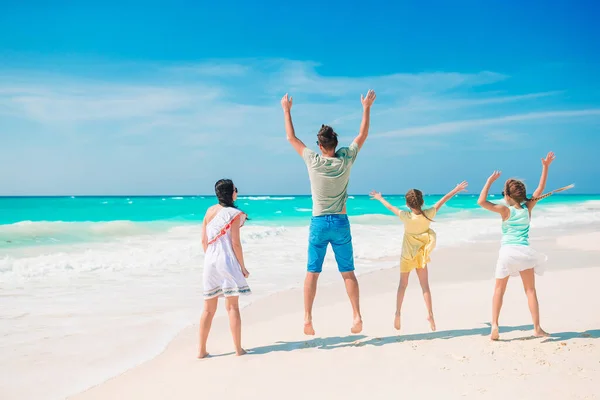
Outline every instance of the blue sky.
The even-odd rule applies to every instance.
[[[432,194],[446,191],[463,178],[471,181],[470,191],[477,191],[494,168],[526,180],[531,188],[537,183],[541,157],[551,149],[558,155],[549,180],[549,188],[575,182],[579,193],[600,193],[600,168],[596,160],[600,139],[600,30],[596,23],[600,5],[590,1],[532,2],[433,1],[424,6],[422,2],[280,2],[132,2],[0,1],[0,195],[210,193],[216,179],[230,176],[245,193],[301,194],[310,192],[304,164],[286,142],[279,100],[287,91],[294,96],[293,114],[298,136],[312,147],[320,124],[331,123],[347,145],[358,131],[361,115],[360,94],[373,87],[379,95],[372,111],[371,135],[354,168],[349,191],[363,194],[374,188],[387,193],[402,193],[414,186]]]

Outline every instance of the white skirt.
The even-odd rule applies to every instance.
[[[499,256],[496,267],[495,276],[496,279],[502,279],[508,276],[518,276],[520,272],[533,268],[535,273],[539,275],[543,275],[543,267],[548,258],[544,255],[534,250],[529,246],[517,245],[502,245],[500,249]]]

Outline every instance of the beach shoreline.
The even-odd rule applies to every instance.
[[[251,354],[247,357],[218,357],[200,361],[195,359],[197,336],[197,325],[190,326],[181,331],[158,356],[70,398],[75,399],[116,398],[129,398],[143,394],[143,398],[160,398],[156,383],[149,385],[155,389],[150,391],[144,383],[158,378],[158,372],[173,369],[183,376],[179,377],[172,373],[159,379],[172,390],[177,390],[178,396],[172,398],[192,398],[200,393],[216,393],[216,387],[224,383],[216,379],[200,379],[213,367],[219,370],[235,369],[264,357],[264,363],[274,370],[282,363],[275,354],[286,354],[287,362],[294,362],[300,357],[310,360],[313,348],[346,346],[335,351],[347,351],[354,347],[378,347],[360,343],[377,343],[377,338],[387,333],[389,344],[395,341],[396,334],[391,328],[394,298],[398,280],[398,268],[384,268],[359,276],[366,330],[361,335],[349,335],[350,309],[342,284],[334,281],[320,286],[315,305],[315,325],[318,335],[315,339],[301,336],[302,288],[289,289],[257,299],[242,311],[245,344]],[[488,309],[481,310],[481,303],[491,303],[493,269],[499,243],[490,239],[475,243],[437,249],[429,269],[438,327],[443,333],[445,324],[454,329],[459,325],[477,325],[478,335],[487,339],[486,328],[482,321],[489,321]],[[574,275],[586,277],[581,284],[591,289],[590,277],[600,275],[597,243],[600,238],[597,226],[591,225],[585,233],[566,230],[532,240],[532,246],[550,256],[547,277],[540,278],[539,287],[543,326],[551,332],[566,322],[554,320],[546,304],[549,300],[544,286],[547,279],[554,285],[563,280],[572,280]],[[472,310],[473,316],[479,313],[480,317],[475,324],[466,307],[458,321],[450,321],[441,309],[450,308],[436,298],[447,293],[457,293],[468,288],[482,295],[476,298],[477,310]],[[414,276],[407,294],[407,319],[414,322],[404,322],[400,342],[406,334],[427,339],[426,323],[422,309],[418,318],[414,310],[424,308],[419,295],[418,284]],[[216,355],[230,355],[231,347],[226,319],[217,317],[214,322],[208,349]],[[505,311],[507,321],[515,320],[516,326],[530,326],[525,302],[521,299],[520,304]],[[593,332],[581,338],[598,355],[598,350],[593,344],[600,321],[591,320],[588,326],[580,321],[582,332]],[[182,377],[192,378],[187,368],[196,373],[201,381],[200,387],[195,387]],[[265,347],[285,347],[277,342],[294,343],[289,350],[265,351]],[[453,303],[470,302],[474,299],[464,293],[452,299]],[[573,237],[579,238],[580,248],[574,256],[572,246],[564,244],[573,242]],[[468,342],[458,344],[450,347],[456,351],[465,351]],[[512,304],[518,296],[512,287],[512,296],[507,293],[507,302]],[[324,311],[332,308],[345,314],[333,317]],[[382,308],[387,310],[390,327],[385,326]],[[439,333],[432,336],[431,342],[446,341]],[[294,356],[290,354],[304,349],[311,354]],[[265,332],[273,331],[271,343],[264,336]],[[562,291],[567,297],[577,287]],[[274,332],[284,330],[285,334],[274,338]],[[278,320],[285,320],[287,328],[281,328]],[[334,275],[336,271],[326,270],[323,275]],[[512,280],[510,286],[517,286],[520,282]],[[377,302],[376,309],[367,306]],[[598,376],[597,365],[593,375]],[[466,252],[468,262],[464,261]]]

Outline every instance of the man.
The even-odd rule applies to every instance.
[[[359,287],[354,271],[353,250],[350,226],[346,211],[347,191],[351,168],[368,135],[370,119],[370,109],[376,97],[374,90],[369,90],[365,98],[361,95],[363,115],[359,133],[350,146],[336,150],[338,143],[337,135],[330,126],[322,125],[317,137],[321,155],[307,148],[303,142],[296,137],[291,117],[292,97],[284,96],[281,101],[284,114],[287,139],[302,157],[307,165],[311,186],[313,205],[313,217],[310,224],[307,273],[304,286],[304,300],[305,310],[304,333],[308,335],[315,335],[312,320],[312,309],[317,287],[317,282],[327,250],[328,244],[332,245],[338,268],[344,280],[353,311],[352,333],[362,332],[362,320],[359,304]]]

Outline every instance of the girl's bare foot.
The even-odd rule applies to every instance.
[[[351,333],[356,334],[361,332],[363,328],[363,324],[361,319],[355,319],[351,328]]]
[[[491,331],[490,339],[494,341],[500,340],[499,339],[499,327],[497,326],[492,326]]]
[[[239,348],[241,349],[236,350],[236,356],[241,356],[247,354],[246,350],[243,349],[243,348]]]
[[[430,327],[432,331],[436,331],[436,327],[433,315],[429,315],[427,318],[428,322],[430,323]]]
[[[534,336],[537,337],[548,337],[549,335],[548,333],[544,331],[541,327],[536,328],[538,329],[534,329]]]
[[[401,325],[400,314],[398,313],[395,314],[394,323],[394,327],[396,330],[400,330],[401,329]]]
[[[304,334],[307,335],[313,336],[315,335],[315,331],[312,324],[312,321],[305,321],[304,326]]]
[[[209,357],[209,353],[205,351],[200,351],[197,358],[199,359],[203,359],[207,357],[208,355]]]

